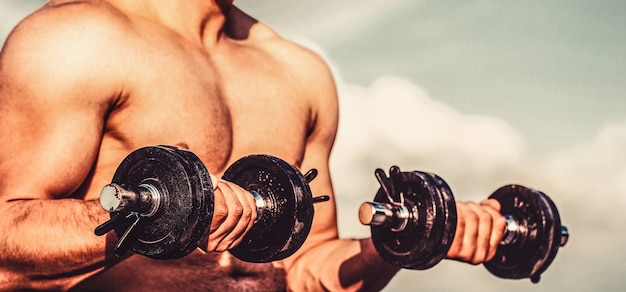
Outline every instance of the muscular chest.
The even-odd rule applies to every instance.
[[[167,56],[154,56],[138,67],[138,72],[123,104],[110,118],[110,124],[130,148],[156,144],[174,144],[183,145],[196,153],[213,171],[220,172],[237,159],[248,154],[261,153],[274,155],[297,165],[302,159],[307,132],[310,124],[310,110],[305,98],[295,85],[268,69],[272,67],[271,60],[261,60],[257,58],[238,59],[233,55],[217,55],[211,58],[207,55],[186,52]]]

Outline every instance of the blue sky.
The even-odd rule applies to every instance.
[[[383,1],[366,0],[324,1],[261,1],[243,0],[236,3],[244,10],[274,27],[279,33],[320,53],[331,64],[337,80],[341,107],[340,127],[331,163],[338,202],[342,236],[366,237],[369,231],[358,224],[356,213],[359,203],[373,198],[377,188],[373,170],[398,165],[404,170],[423,170],[438,173],[449,183],[459,200],[480,200],[505,183],[521,183],[545,192],[555,199],[564,222],[573,233],[570,242],[561,252],[538,286],[525,281],[497,280],[482,268],[447,261],[428,271],[402,271],[388,287],[386,291],[414,291],[417,286],[431,291],[616,291],[626,288],[626,257],[619,252],[626,243],[622,223],[626,220],[626,106],[624,74],[626,70],[626,18],[621,16],[626,9],[626,1],[427,1],[405,0]],[[0,3],[0,40],[17,21],[44,1],[5,0]]]
[[[498,117],[512,124],[534,142],[530,146],[537,151],[548,151],[592,138],[605,123],[622,120],[626,111],[626,99],[622,96],[626,89],[623,79],[626,62],[626,35],[621,28],[626,27],[626,18],[620,16],[626,8],[626,1],[462,1],[386,1],[318,1],[294,4],[290,1],[241,1],[240,5],[281,31],[306,36],[322,47],[329,59],[338,67],[346,81],[366,85],[381,75],[400,76],[420,85],[434,97],[468,114],[484,114]]]

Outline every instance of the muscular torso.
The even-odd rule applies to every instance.
[[[121,38],[113,41],[124,46],[108,61],[124,81],[123,87],[114,89],[111,94],[112,106],[106,118],[101,146],[94,169],[74,196],[87,200],[97,199],[100,188],[109,182],[117,166],[126,155],[142,146],[164,144],[187,147],[201,158],[211,173],[220,176],[231,163],[246,155],[256,153],[270,154],[281,158],[298,167],[303,159],[306,139],[312,125],[311,106],[296,82],[292,80],[283,57],[271,53],[262,46],[258,46],[251,40],[233,40],[225,36],[213,47],[205,48],[184,39],[165,28],[143,20],[130,19],[129,24],[131,29],[120,34]],[[134,255],[80,284],[79,289],[134,290],[191,290],[210,291],[224,289],[235,291],[250,289],[264,291],[284,288],[284,270],[271,264],[252,264],[241,262],[228,254],[195,252],[179,260],[160,261]]]

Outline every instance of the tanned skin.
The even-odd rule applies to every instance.
[[[334,195],[328,163],[338,124],[338,103],[334,82],[326,64],[317,54],[279,37],[273,30],[237,9],[229,0],[118,0],[84,1],[52,0],[21,22],[6,41],[0,56],[0,215],[0,290],[46,290],[167,291],[188,291],[293,290],[297,291],[338,290],[381,290],[399,269],[388,265],[376,253],[370,239],[339,239]],[[314,195],[330,195],[331,201],[315,205],[313,228],[303,247],[296,254],[282,261],[264,264],[243,263],[226,251],[239,243],[256,216],[253,197],[235,184],[220,180],[215,191],[216,206],[208,243],[183,259],[163,261],[135,255],[117,258],[111,254],[116,235],[94,236],[93,229],[110,217],[97,201],[101,188],[108,183],[123,158],[137,148],[162,144],[177,145],[195,152],[215,177],[220,177],[229,165],[249,153],[274,155],[303,170],[318,168],[319,176],[310,184]],[[492,257],[504,230],[504,222],[494,201],[458,203],[459,227],[448,257],[478,265]]]

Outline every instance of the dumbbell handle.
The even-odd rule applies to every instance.
[[[155,186],[148,184],[140,184],[137,191],[128,190],[117,184],[112,183],[105,186],[102,190],[100,196],[100,202],[102,207],[109,212],[134,212],[144,217],[149,217],[153,215],[158,211],[161,195]],[[266,206],[266,203],[262,196],[255,191],[248,191],[254,198],[257,209],[257,219],[261,217],[263,210]]]
[[[505,233],[504,233],[501,241],[501,245],[505,245],[512,244],[516,239],[518,235],[522,233],[526,233],[525,227],[517,221],[515,217],[510,215],[503,215],[506,221],[506,224]],[[569,238],[569,232],[566,226],[562,225],[560,231],[560,240],[559,244],[561,247],[565,246]]]
[[[149,184],[139,184],[137,192],[128,190],[115,183],[107,184],[101,191],[100,198],[101,205],[107,212],[128,212],[136,214],[136,221],[141,217],[150,217],[157,213],[159,207],[161,196],[157,188]],[[127,220],[126,216],[117,215],[108,221],[98,227],[95,231],[96,235],[104,235]],[[257,211],[257,216],[254,223],[256,223],[263,214],[266,204],[261,195],[254,191],[249,191],[254,198]],[[124,242],[121,239],[119,245]],[[130,233],[128,229],[126,233]]]
[[[156,187],[149,184],[139,184],[137,192],[128,190],[117,184],[112,183],[107,185],[101,190],[100,197],[101,206],[108,212],[134,212],[143,217],[149,217],[153,215],[158,211],[161,195]],[[257,215],[255,222],[260,218],[267,207],[267,203],[260,194],[255,191],[247,191],[253,196],[257,210]],[[327,201],[331,198],[328,196],[313,197],[313,203]],[[305,176],[307,181],[311,181],[315,176],[311,171]]]
[[[412,216],[417,216],[417,213],[411,212],[402,204],[396,204],[372,202],[363,202],[359,209],[359,219],[361,224],[378,226],[383,225],[389,225],[393,231],[402,231],[407,225]],[[501,245],[507,245],[513,243],[516,239],[518,234],[526,232],[516,219],[510,215],[502,215],[506,220],[506,225],[505,232],[501,241]],[[567,227],[563,226],[561,228],[561,235],[560,246],[563,246],[568,242],[569,234]]]
[[[119,212],[124,211],[131,212],[135,212],[144,217],[149,217],[155,214],[158,210],[160,199],[160,194],[157,188],[149,184],[140,184],[138,187],[138,192],[127,190],[114,183],[106,185],[101,191],[100,198],[101,205],[107,212]],[[254,191],[249,191],[254,198],[257,209],[257,220],[262,216],[263,210],[268,206],[261,195]],[[309,183],[316,177],[318,173],[317,169],[310,169],[304,176],[305,180]],[[331,198],[328,196],[313,197],[313,203],[328,201]]]

